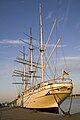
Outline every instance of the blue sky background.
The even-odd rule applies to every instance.
[[[42,4],[43,14],[43,24],[44,42],[46,42],[48,36],[52,25],[56,17],[58,21],[57,24],[57,32],[58,36],[61,35],[62,35],[62,39],[64,47],[65,56],[67,63],[68,67],[73,71],[70,74],[70,75],[73,80],[74,88],[73,92],[76,93],[80,93],[80,0],[0,0],[0,102],[3,102],[11,100],[16,96],[18,92],[18,87],[16,91],[16,87],[11,83],[14,81],[12,76],[15,66],[14,61],[16,57],[19,54],[18,51],[21,47],[19,39],[29,39],[22,33],[24,32],[28,34],[29,34],[29,28],[32,27],[32,32],[34,37],[37,38],[37,43],[39,39],[39,7],[40,3]],[[54,43],[53,42],[53,39],[52,39],[50,44]]]

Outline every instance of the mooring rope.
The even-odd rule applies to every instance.
[[[64,115],[66,115],[70,116],[70,112],[72,103],[72,97],[71,100],[68,112],[65,112],[60,106],[59,104],[58,106],[59,108]],[[54,94],[55,102],[56,100],[57,104],[58,104],[56,97],[57,96],[61,101],[61,98],[56,94]],[[55,97],[55,95],[56,95],[56,96]]]

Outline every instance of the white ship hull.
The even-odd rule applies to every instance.
[[[33,61],[33,51],[35,47],[33,47],[32,40],[32,33],[30,28],[30,60],[26,60],[25,51],[24,47],[23,49],[23,53],[22,51],[20,52],[24,54],[23,55],[23,58],[19,57],[17,58],[18,60],[16,61],[23,64],[23,71],[17,70],[13,72],[17,75],[16,76],[22,77],[22,78],[24,85],[24,90],[21,94],[17,99],[16,101],[16,105],[22,107],[33,109],[41,110],[43,111],[54,112],[58,113],[58,106],[71,94],[72,90],[72,81],[68,79],[70,78],[64,77],[67,75],[68,77],[70,71],[65,72],[67,71],[64,70],[60,76],[57,76],[55,74],[56,78],[54,79],[52,78],[54,77],[49,77],[53,79],[53,80],[51,80],[45,81],[46,78],[44,78],[46,74],[47,70],[49,70],[50,66],[50,64],[48,67],[48,64],[52,55],[57,47],[62,37],[60,35],[60,37],[56,43],[52,51],[47,59],[46,60],[45,54],[44,54],[48,46],[48,43],[50,39],[52,32],[55,26],[57,21],[55,20],[51,30],[47,41],[45,45],[43,43],[43,37],[42,32],[43,34],[42,23],[42,8],[40,4],[40,46],[38,46],[41,58],[41,62],[39,62],[40,60]],[[41,78],[38,82],[42,81],[40,82],[42,83],[37,83],[39,84],[35,85],[37,79],[39,78]],[[26,65],[29,66],[28,71],[26,71]],[[29,80],[27,79],[28,77],[30,78]],[[30,84],[30,86],[29,87],[28,84]],[[24,43],[26,42],[24,41],[23,41]],[[49,73],[51,71],[50,69]],[[56,71],[55,71],[56,73],[58,72]],[[66,80],[64,79],[67,78]],[[53,66],[52,64],[51,66]],[[57,67],[53,67],[55,68]],[[39,72],[38,70],[39,68]],[[41,72],[40,70],[41,68]],[[54,69],[56,70],[58,69]],[[40,71],[40,75],[39,73]],[[38,78],[36,79],[34,78]],[[28,44],[29,46],[29,43]],[[26,85],[27,83],[27,86]]]
[[[23,94],[18,100],[17,98],[17,105],[20,106],[27,108],[40,110],[43,111],[54,112],[58,113],[58,105],[60,105],[64,100],[65,99],[71,94],[72,90],[72,84],[71,82],[65,83],[61,82],[63,83],[51,83],[51,85],[48,84],[48,82],[45,82],[45,85],[41,86],[42,87],[38,86],[40,88],[34,88],[26,90]]]

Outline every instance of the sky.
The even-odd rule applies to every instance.
[[[16,56],[18,56],[19,52],[19,51],[22,47],[20,40],[21,39],[27,39],[28,42],[29,38],[25,35],[22,33],[24,32],[28,34],[29,36],[29,32],[30,26],[32,29],[32,33],[34,38],[37,38],[36,42],[39,42],[39,9],[40,3],[42,4],[43,24],[43,33],[44,43],[46,43],[46,41],[50,32],[52,26],[55,19],[57,19],[57,29],[56,36],[58,36],[62,35],[62,42],[64,50],[65,56],[67,63],[67,65],[71,71],[70,74],[70,76],[73,82],[73,93],[79,93],[80,95],[80,14],[79,16],[80,8],[80,0],[0,0],[0,102],[8,102],[14,99],[18,93],[19,89],[18,87],[12,84],[14,80],[14,79],[12,76],[15,66],[14,60],[15,60]],[[52,43],[53,45],[53,37],[55,38],[55,35],[51,38],[50,46]]]

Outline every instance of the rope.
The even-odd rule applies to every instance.
[[[48,67],[51,75],[53,78],[53,74],[54,74],[52,69],[49,63],[48,62]],[[46,62],[47,60],[46,55],[45,57]],[[51,79],[48,75],[46,75],[50,78],[48,79]],[[47,74],[46,71],[45,73]]]
[[[30,98],[32,94],[30,95],[29,96],[23,103],[23,106],[25,102]],[[28,104],[29,103],[25,104],[28,105]],[[24,99],[24,98],[23,97],[23,99]]]
[[[71,100],[68,112],[69,114],[71,109],[72,103],[72,98],[71,96]],[[73,91],[72,92],[73,94]]]
[[[64,61],[64,63],[67,70],[68,67],[66,61],[64,52],[62,44],[62,40],[61,43],[61,45],[62,53]]]
[[[70,103],[70,104],[68,112],[65,112],[60,106],[59,104],[58,106],[62,113],[66,116],[70,116],[70,112],[72,103],[72,97]],[[57,102],[58,105],[58,103],[55,95],[57,95],[57,96],[61,101],[61,98],[56,94],[54,94],[55,101]]]
[[[37,61],[37,64],[38,65],[40,58],[40,54]],[[36,66],[35,68],[36,74],[38,71],[37,66]],[[37,82],[38,84],[38,82],[37,78],[35,78]]]
[[[58,106],[62,112],[64,115],[65,113],[59,105]],[[55,94],[54,93],[54,98],[57,104],[58,104]]]

